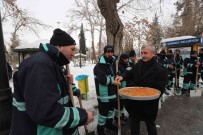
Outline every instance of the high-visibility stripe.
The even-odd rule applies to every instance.
[[[111,80],[111,84],[114,84],[114,77],[112,75]]]
[[[110,111],[109,110],[107,118],[110,119],[113,117],[113,113],[114,112]]]
[[[58,89],[61,96],[61,89],[59,84],[57,84]]]
[[[116,95],[111,95],[113,96],[97,96],[98,99],[112,99],[116,98]]]
[[[110,76],[110,75],[105,78],[107,78],[106,85],[108,85],[109,84],[111,80],[109,79],[111,79]]]
[[[80,117],[79,112],[77,108],[71,108],[73,111],[74,119],[72,123],[71,124],[70,128],[73,128],[77,126],[80,120]]]
[[[44,44],[42,45],[45,51],[48,52],[49,49],[48,48],[46,44]]]
[[[40,125],[37,125],[37,135],[63,135],[62,129],[54,128],[52,128]]]
[[[68,95],[64,97],[59,100],[58,99],[58,103],[59,103],[63,105],[67,103],[68,103],[69,99],[69,96]]]
[[[25,106],[25,102],[17,102],[15,98],[13,98],[13,100],[12,105],[16,107],[19,111],[25,111],[26,110]]]
[[[79,132],[77,128],[72,135],[79,135]]]
[[[109,96],[108,95],[108,86],[107,85],[103,85],[99,84],[99,95],[101,95],[103,97]],[[101,99],[101,102],[109,102],[109,100],[107,99]],[[98,96],[98,97],[99,97],[99,96]]]
[[[127,67],[126,70],[131,70],[133,68],[131,67]]]
[[[106,63],[106,62],[104,57],[103,55],[100,59],[99,63],[107,64]]]
[[[189,84],[183,83],[183,89],[188,89],[189,88]]]
[[[55,126],[55,128],[62,128],[68,123],[70,115],[70,108],[68,107],[64,107],[65,109],[64,113],[61,119]]]
[[[98,125],[102,125],[100,126],[105,125],[107,117],[105,116],[103,116],[99,114],[98,117]]]
[[[116,109],[114,109],[114,116],[118,116],[118,110]],[[122,116],[123,111],[124,113],[124,107],[120,112],[120,116]]]

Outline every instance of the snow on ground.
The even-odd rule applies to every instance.
[[[70,72],[74,77],[74,78],[79,75],[88,75],[88,79],[89,89],[88,98],[87,100],[83,100],[82,103],[84,108],[89,111],[92,111],[94,116],[94,122],[90,123],[88,126],[88,128],[89,132],[94,131],[96,129],[97,121],[97,110],[95,108],[98,104],[96,96],[96,93],[94,80],[93,69],[95,65],[96,64],[87,64],[84,66],[80,68],[81,67],[74,67],[72,62],[71,64],[70,62]],[[84,128],[83,126],[78,129],[81,131],[79,131],[81,135],[85,135]],[[74,98],[75,105],[79,107],[79,102],[77,98]],[[78,88],[78,82],[74,80],[76,85]]]

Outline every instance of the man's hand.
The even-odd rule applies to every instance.
[[[169,67],[172,71],[174,68],[175,67],[171,64],[170,63]]]
[[[66,76],[68,81],[68,82],[72,84],[73,82],[73,76],[74,75],[70,74]]]
[[[94,118],[93,117],[93,113],[91,112],[87,112],[88,117],[87,121],[85,125],[87,125],[92,122],[93,122]]]
[[[118,76],[115,78],[115,82],[119,82],[123,80],[123,77],[122,76]]]
[[[198,61],[195,66],[197,68],[199,68],[199,65],[202,64]]]

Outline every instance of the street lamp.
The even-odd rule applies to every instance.
[[[79,67],[81,68],[82,67],[81,60],[81,45],[80,41],[81,39],[81,35],[79,33],[78,37],[79,41],[79,50],[80,56]]]

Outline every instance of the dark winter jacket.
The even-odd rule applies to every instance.
[[[183,60],[182,56],[179,54],[175,57],[175,62],[176,70],[180,70],[182,68]]]
[[[162,56],[158,57],[158,63],[163,67],[167,69],[168,69],[169,64],[168,61],[168,60],[165,56],[161,55]]]
[[[183,71],[184,75],[196,75],[196,70],[197,68],[195,66],[197,62],[197,57],[188,57],[184,59],[184,65],[183,63],[184,67],[184,70]],[[201,69],[199,68],[198,72],[200,72]],[[201,68],[201,65],[200,66]]]
[[[108,102],[115,101],[116,99],[117,88],[116,87],[114,84],[114,81],[116,76],[115,69],[115,65],[114,60],[115,62],[115,58],[113,55],[113,59],[109,62],[102,54],[99,61],[94,68],[95,83],[96,89],[97,98],[99,102]]]
[[[17,72],[16,71],[13,78],[14,82],[14,91],[12,121],[11,131],[11,135],[74,135],[78,135],[77,127],[86,123],[87,119],[87,112],[84,110],[76,107],[72,107],[65,78],[61,70],[61,66],[69,63],[69,62],[62,53],[59,52],[53,45],[47,44],[41,44],[39,49],[40,51],[32,56],[26,59],[21,63]]]
[[[8,75],[9,81],[12,77],[12,69],[8,62],[7,63],[7,67]]]
[[[141,60],[133,67],[134,68],[122,76],[124,77],[124,79],[128,78],[132,78],[133,82],[133,86],[142,87],[149,87],[154,88],[160,91],[162,96],[163,91],[164,92],[166,84],[167,84],[167,71],[165,68],[158,64],[155,58],[152,58],[151,60],[147,62],[143,62],[143,60]],[[155,120],[157,115],[158,109],[159,98],[157,99],[147,101],[129,100],[127,100],[126,108],[130,115],[135,115],[138,119],[143,120],[149,120],[153,121]]]
[[[174,56],[172,55],[167,55],[168,66],[168,73],[170,74],[175,73],[175,68],[172,69],[170,68],[169,67],[171,64],[174,68],[175,67]]]
[[[129,63],[130,67],[133,67],[135,65],[135,61],[134,63],[129,57]]]
[[[200,71],[203,76],[203,54],[199,56],[199,60],[201,64],[199,68],[200,68]],[[203,79],[203,78],[202,77],[202,79]]]
[[[128,69],[128,64],[124,62],[124,61],[120,59],[118,65],[118,71],[119,71],[118,75],[121,75],[126,72],[127,67]],[[126,87],[126,80],[125,80],[121,82],[121,84],[120,88]]]

